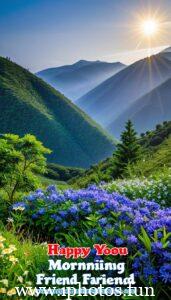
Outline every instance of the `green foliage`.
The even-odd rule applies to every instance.
[[[161,126],[157,126],[158,130],[156,130],[146,133],[141,134],[141,139],[140,137],[138,141],[142,149],[141,154],[139,158],[136,162],[130,163],[127,165],[122,176],[123,177],[127,178],[127,177],[131,178],[154,175],[158,172],[162,172],[166,170],[171,166],[171,138],[169,138],[171,131],[171,121],[169,122],[165,121]],[[80,176],[73,179],[69,181],[74,187],[86,187],[90,184],[94,183],[98,183],[102,181],[109,182],[118,177],[117,171],[116,158],[114,153],[113,157],[110,157],[94,166],[87,170]],[[159,145],[153,145],[154,139],[160,141]]]
[[[141,159],[136,162],[136,163],[128,165],[125,174],[129,177],[140,177],[145,176],[147,177],[158,172],[162,172],[166,169],[170,167],[171,167],[171,137],[170,137],[157,147],[156,146],[155,151],[146,151]]]
[[[140,146],[137,140],[137,138],[135,130],[134,130],[132,122],[129,119],[127,123],[126,122],[125,130],[122,132],[121,137],[121,141],[122,142],[118,143],[117,148],[114,154],[115,158],[116,158],[115,162],[117,175],[122,175],[124,171],[128,164],[136,162],[140,156]]]
[[[46,177],[54,180],[63,181],[67,181],[77,176],[81,176],[83,174],[84,170],[85,169],[71,167],[67,167],[52,163],[48,163],[47,166],[47,171],[45,175]]]
[[[5,300],[8,298],[17,299],[16,296],[15,286],[21,287],[30,286],[34,285],[35,275],[36,274],[47,270],[48,268],[47,253],[46,246],[41,244],[33,244],[29,238],[23,241],[21,236],[17,237],[14,233],[13,230],[9,231],[0,223],[0,241],[1,245],[0,249],[0,253],[4,253],[1,257],[0,266],[1,270],[0,275],[0,288],[1,294],[0,298]],[[31,296],[28,296],[23,299],[29,300]],[[40,299],[44,299],[41,296]]]
[[[80,188],[86,187],[91,184],[98,184],[102,181],[107,182],[111,181],[113,178],[113,173],[115,173],[116,167],[115,169],[114,159],[112,156],[111,158],[107,158],[106,160],[101,162],[97,165],[91,166],[90,169],[86,170],[82,175],[74,177],[67,182],[72,185],[77,188],[78,187],[82,187]]]
[[[82,111],[61,94],[43,81],[31,73],[14,63],[4,58],[0,57],[0,112],[0,133],[12,133],[22,136],[28,133],[33,134],[47,147],[53,151],[47,160],[63,165],[70,166],[87,167],[112,154],[115,146],[113,139],[108,136],[103,130]]]
[[[46,148],[32,135],[28,134],[21,138],[19,136],[11,134],[6,134],[1,136],[0,143],[0,179],[1,197],[4,192],[6,195],[8,202],[14,202],[16,198],[20,192],[25,193],[32,190],[36,188],[40,183],[36,175],[37,173],[41,174],[45,173],[46,161],[45,155],[51,152],[50,150]]]
[[[155,129],[151,131],[147,131],[146,133],[141,134],[141,137],[139,141],[142,146],[146,148],[154,148],[154,147],[159,145],[167,139],[171,133],[171,121],[165,121],[161,124],[157,124]]]
[[[136,178],[132,179],[117,180],[110,183],[105,186],[108,191],[112,192],[116,192],[127,197],[131,199],[137,199],[141,198],[149,200],[154,200],[159,203],[164,205],[169,206],[171,205],[171,169],[167,169],[164,171],[159,173],[149,177],[149,178],[142,177],[139,179]]]
[[[103,189],[94,186],[85,190],[73,191],[71,189],[63,193],[54,189],[51,185],[46,191],[39,190],[25,198],[25,202],[21,202],[14,205],[12,210],[13,222],[13,226],[18,230],[26,234],[28,230],[34,234],[34,240],[37,236],[40,240],[44,240],[44,231],[46,231],[46,240],[50,243],[57,241],[59,244],[68,246],[79,247],[79,245],[92,247],[95,243],[105,244],[109,247],[121,246],[128,247],[129,254],[122,258],[126,267],[126,274],[135,272],[138,286],[154,286],[161,294],[163,289],[167,289],[167,285],[170,279],[170,270],[168,262],[170,253],[169,244],[170,237],[169,228],[169,221],[170,213],[169,209],[165,209],[153,201],[147,201],[143,199],[138,199],[134,201],[129,200],[125,197],[114,193],[110,194]],[[107,257],[103,256],[104,261],[113,261],[112,256]],[[95,256],[92,252],[89,259],[94,262]],[[120,257],[115,256],[115,262],[120,262]],[[149,268],[153,272],[148,272]]]
[[[42,176],[38,176],[41,182],[41,186],[44,188],[48,187],[49,185],[53,185],[57,187],[60,190],[64,190],[68,188],[69,188],[69,186],[66,182],[62,181],[60,181],[54,180],[44,176],[45,175],[40,175]]]

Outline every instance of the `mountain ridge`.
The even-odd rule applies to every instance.
[[[163,57],[159,55],[154,55],[149,58],[146,58],[136,62],[131,65],[126,67],[115,75],[111,77],[82,97],[77,100],[76,104],[99,123],[106,128],[109,124],[113,121],[125,110],[135,101],[153,89],[166,80],[171,76],[171,61]]]
[[[49,85],[22,67],[4,58],[0,57],[0,111],[2,112],[0,116],[0,132],[5,133],[9,132],[21,135],[28,133],[34,134],[39,139],[48,147],[54,151],[49,160],[64,165],[87,167],[92,164],[113,152],[114,148],[114,141],[106,134],[104,130],[69,100]]]
[[[133,122],[137,132],[139,133],[143,131],[150,130],[154,127],[156,123],[161,123],[164,121],[171,121],[171,103],[170,99],[171,91],[171,78],[166,80],[166,81],[159,85],[151,91],[135,101],[129,108],[125,111],[112,123],[107,127],[108,131],[118,137],[119,133],[123,130],[125,122],[130,118]]]
[[[112,75],[124,68],[126,66],[118,62],[114,63],[99,61],[91,61],[81,60],[71,65],[68,65],[59,67],[46,69],[38,72],[35,74],[50,84],[55,88],[59,90],[74,101],[82,95],[84,94]]]

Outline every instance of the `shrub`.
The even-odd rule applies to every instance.
[[[0,136],[0,180],[1,196],[2,192],[6,194],[6,198],[9,203],[14,202],[19,195],[24,192],[29,192],[35,189],[40,182],[35,174],[43,174],[46,169],[46,160],[45,155],[51,152],[51,151],[43,146],[41,142],[36,139],[35,136],[28,134],[21,138],[17,135],[11,134],[5,134]]]
[[[157,176],[152,176],[148,178],[142,177],[144,178],[137,179],[133,179],[127,180],[129,179],[114,181],[106,185],[105,186],[106,189],[111,192],[117,192],[128,197],[133,200],[139,198],[141,198],[149,200],[154,200],[158,202],[159,203],[166,205],[170,205],[171,193],[171,176],[170,172],[166,172]]]
[[[128,270],[133,270],[138,279],[142,284],[155,285],[159,292],[164,289],[167,291],[166,285],[171,281],[171,274],[169,265],[170,257],[170,234],[168,233],[171,228],[171,209],[167,208],[162,208],[157,202],[140,199],[132,201],[127,198],[116,193],[111,193],[101,188],[94,186],[84,189],[76,191],[72,190],[67,190],[62,193],[58,191],[51,185],[45,192],[39,190],[25,198],[23,202],[14,204],[12,208],[12,212],[15,226],[19,225],[23,229],[29,227],[35,234],[43,237],[42,233],[46,232],[46,240],[60,242],[66,245],[68,243],[78,245],[92,245],[95,243],[104,243],[117,246],[123,245],[128,247],[129,251],[129,257],[125,259]]]

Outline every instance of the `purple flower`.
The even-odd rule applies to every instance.
[[[127,240],[129,244],[137,244],[138,240],[135,235],[130,234],[132,235],[128,236]]]

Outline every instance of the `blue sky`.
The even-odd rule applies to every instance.
[[[152,47],[159,51],[160,47],[164,47],[171,44],[171,38],[168,33],[171,28],[171,15],[170,0],[104,0],[0,0],[0,55],[5,56],[9,56],[15,61],[23,66],[29,68],[32,72],[48,67],[69,64],[81,59],[114,61],[119,60],[125,63],[130,63],[146,55],[147,41],[136,32],[135,33],[137,18],[139,14],[147,15],[150,9],[153,14],[157,10],[157,16],[162,16],[162,20],[167,26],[157,39],[152,41]]]

